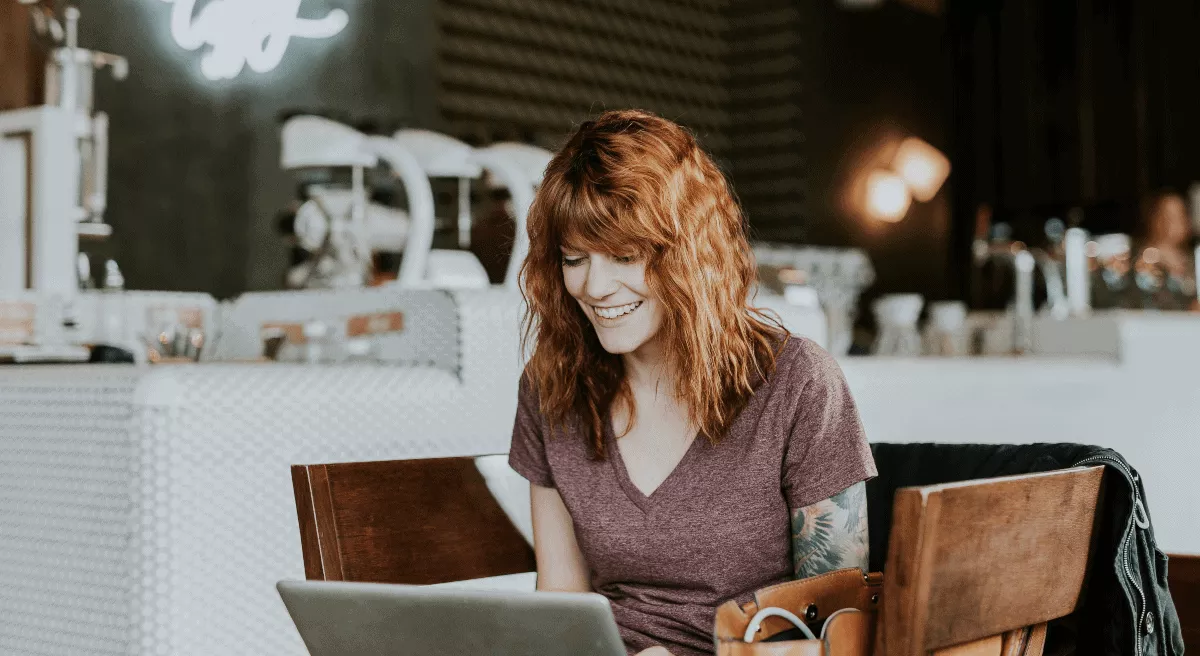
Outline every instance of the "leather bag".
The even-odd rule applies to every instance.
[[[882,573],[865,574],[857,568],[848,568],[813,577],[778,584],[756,591],[753,600],[739,605],[732,599],[718,607],[715,615],[714,634],[716,656],[869,656],[874,649],[876,620],[882,591]]]

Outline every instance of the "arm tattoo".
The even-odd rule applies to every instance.
[[[868,527],[865,482],[860,482],[823,501],[795,510],[792,515],[792,538],[794,574],[797,579],[806,578],[848,567],[858,567],[865,572],[868,567]]]

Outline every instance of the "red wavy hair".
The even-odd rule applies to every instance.
[[[604,351],[586,315],[564,287],[561,247],[646,259],[646,284],[665,309],[658,335],[675,376],[674,392],[700,433],[715,444],[749,402],[758,381],[774,370],[776,354],[788,337],[777,318],[749,305],[748,296],[756,277],[743,214],[723,174],[684,127],[644,111],[610,111],[582,124],[549,164],[529,212],[530,251],[522,269],[522,292],[527,304],[522,348],[535,344],[524,375],[539,395],[541,411],[552,427],[577,422],[589,435],[593,458],[604,458],[603,429],[613,403],[623,402],[632,420],[635,411],[621,356]]]

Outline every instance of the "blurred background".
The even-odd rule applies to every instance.
[[[553,148],[577,123],[606,108],[646,108],[691,127],[728,172],[757,238],[765,241],[855,247],[865,250],[877,274],[866,295],[916,291],[930,300],[959,299],[983,306],[1000,302],[979,290],[970,250],[980,231],[1042,247],[1052,217],[1093,232],[1145,236],[1142,199],[1164,188],[1185,192],[1200,176],[1200,95],[1193,84],[1200,70],[1190,39],[1200,25],[1200,8],[1190,1],[1074,0],[1064,2],[901,0],[742,1],[614,0],[581,3],[564,0],[305,0],[298,15],[315,20],[344,10],[345,26],[326,38],[292,38],[276,67],[260,72],[246,66],[213,79],[201,69],[210,44],[180,45],[172,35],[172,12],[240,4],[213,0],[80,0],[79,43],[127,58],[129,78],[96,75],[96,107],[109,115],[108,221],[115,236],[85,249],[119,262],[129,288],[201,291],[225,298],[249,290],[280,289],[291,260],[277,215],[296,199],[296,178],[279,165],[281,122],[290,113],[316,113],[377,134],[401,128],[430,128],[474,145],[516,140]],[[843,201],[856,176],[890,158],[906,137],[917,137],[947,158],[952,172],[932,197],[883,222]],[[45,51],[30,31],[28,9],[11,0],[0,5],[0,109],[42,103]],[[483,237],[475,247],[485,261],[504,246],[505,235]],[[230,9],[220,30],[252,20],[254,9]]]

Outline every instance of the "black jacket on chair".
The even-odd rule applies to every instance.
[[[883,571],[891,525],[894,493],[898,488],[1031,473],[1081,466],[1107,466],[1096,552],[1086,579],[1084,597],[1074,616],[1052,623],[1045,653],[1049,654],[1075,651],[1079,654],[1114,656],[1177,656],[1185,651],[1179,621],[1167,584],[1167,557],[1156,547],[1146,494],[1137,473],[1115,450],[1076,444],[992,445],[906,444],[877,443],[871,445],[879,476],[868,483],[868,503],[871,571]]]

